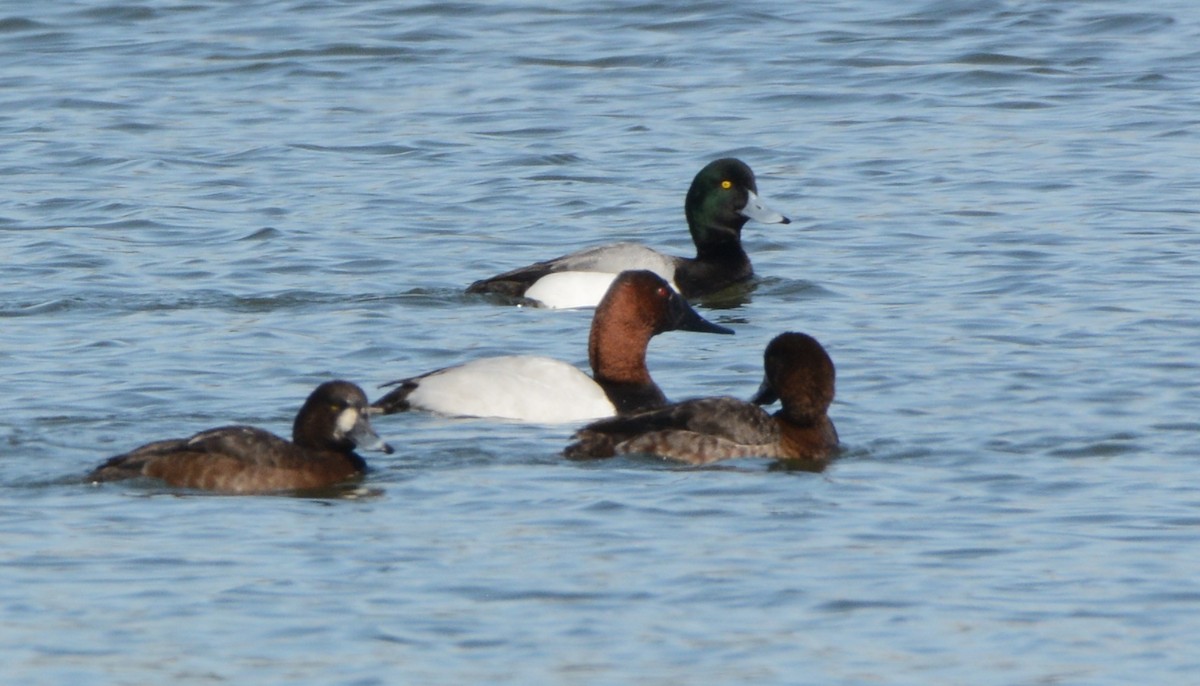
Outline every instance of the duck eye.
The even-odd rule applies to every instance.
[[[726,190],[730,189],[733,185],[731,181],[727,180],[723,180],[720,185],[721,185],[721,188]]]
[[[665,298],[669,296],[669,292],[667,288],[660,286],[657,290],[657,295],[662,298]]]

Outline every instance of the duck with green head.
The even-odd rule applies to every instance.
[[[532,300],[549,308],[593,307],[598,303],[617,274],[624,270],[643,269],[658,273],[686,298],[693,299],[720,291],[753,275],[751,263],[741,243],[742,226],[751,219],[764,223],[790,224],[787,217],[769,208],[759,197],[754,173],[743,161],[723,157],[708,164],[694,178],[686,196],[685,214],[697,253],[695,258],[667,255],[636,243],[624,242],[592,247],[550,260],[539,262],[473,283],[467,289],[467,293],[488,293]]]

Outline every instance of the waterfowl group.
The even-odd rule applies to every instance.
[[[592,422],[577,431],[563,455],[574,460],[640,453],[695,466],[737,457],[766,457],[812,469],[822,469],[838,449],[838,435],[826,412],[834,396],[835,366],[821,344],[807,334],[788,332],[773,338],[764,354],[765,380],[750,402],[723,396],[670,403],[645,366],[651,337],[672,330],[726,334],[734,331],[704,319],[685,300],[721,290],[754,275],[741,241],[741,229],[750,218],[765,223],[790,223],[786,217],[768,208],[760,198],[753,171],[742,161],[726,157],[707,164],[694,178],[685,200],[685,215],[697,251],[694,259],[667,255],[631,242],[599,246],[513,270],[469,285],[467,293],[488,293],[537,302],[550,308],[596,306],[587,343],[591,377],[573,365],[547,357],[520,355],[481,358],[382,385],[393,388],[372,404],[359,386],[342,380],[323,383],[311,393],[295,417],[291,441],[251,426],[230,426],[203,431],[187,438],[160,440],[108,459],[86,476],[93,483],[145,477],[173,487],[237,494],[314,491],[357,480],[368,468],[356,450],[393,451],[372,428],[368,415],[420,410],[452,416],[495,418],[541,423]],[[759,406],[779,400],[782,408],[771,415]]]

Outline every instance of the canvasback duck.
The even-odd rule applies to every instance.
[[[620,414],[665,404],[667,400],[648,372],[645,357],[651,336],[673,329],[731,335],[733,331],[705,320],[658,275],[645,270],[622,272],[614,281],[594,313],[588,343],[588,355],[593,374],[591,378],[571,364],[551,358],[535,356],[508,356],[485,358],[383,385],[399,385],[372,405],[386,415],[415,408],[455,416],[487,417],[546,423],[581,421]]]
[[[618,454],[649,454],[694,465],[703,465],[725,459],[744,457],[768,457],[815,471],[822,469],[837,450],[838,434],[826,412],[834,396],[835,368],[825,349],[810,335],[789,332],[779,335],[770,342],[764,354],[765,380],[751,403],[729,397],[693,399],[629,415],[596,421],[577,432],[564,454],[571,459],[611,457]],[[780,400],[783,408],[771,416],[757,405]]]
[[[741,228],[750,219],[765,223],[791,223],[787,217],[767,207],[758,195],[755,176],[749,166],[736,158],[722,158],[709,163],[695,177],[686,196],[685,215],[698,254],[693,259],[667,255],[635,243],[624,242],[588,248],[554,259],[533,264],[473,283],[467,289],[467,293],[490,293],[529,299],[551,308],[590,307],[596,305],[617,273],[632,269],[646,269],[659,274],[688,299],[692,299],[714,293],[753,276],[752,266],[741,244]]]
[[[332,381],[321,384],[313,391],[295,417],[291,442],[267,431],[249,426],[231,426],[203,431],[188,438],[157,441],[109,459],[86,477],[94,483],[141,477],[158,479],[171,486],[237,494],[251,494],[326,488],[362,475],[366,468],[365,460],[355,453],[355,447],[392,453],[392,448],[381,440],[369,423],[367,397],[357,385],[344,381]]]

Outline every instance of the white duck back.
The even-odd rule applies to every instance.
[[[500,356],[480,359],[434,372],[415,380],[418,386],[406,397],[413,407],[449,415],[503,418],[542,423],[564,423],[612,416],[616,411],[603,390],[593,379],[573,365],[552,358],[536,356]]]

